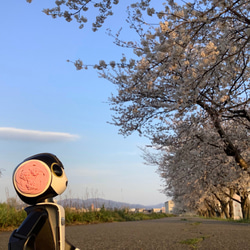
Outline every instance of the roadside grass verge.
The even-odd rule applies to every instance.
[[[228,222],[239,223],[243,223],[250,224],[250,219],[237,219],[233,220],[235,219],[231,219],[229,218],[230,219],[218,217],[199,217],[203,219],[208,219],[208,220],[210,219],[220,221]]]
[[[26,212],[23,210],[17,210],[9,205],[5,203],[0,204],[0,230],[2,231],[6,231],[11,230],[14,228],[18,227],[26,217]]]
[[[103,207],[98,211],[87,211],[87,212],[79,210],[74,210],[69,208],[65,208],[65,217],[66,225],[87,224],[91,224],[111,222],[136,221],[142,220],[159,219],[167,217],[171,217],[175,215],[170,214],[160,213],[153,213],[147,214],[130,212],[126,209],[120,209],[108,210]],[[26,213],[23,209],[18,211],[15,207],[5,203],[0,203],[0,231],[11,231],[19,227],[20,225],[26,217]]]
[[[103,207],[98,211],[91,211],[87,212],[77,211],[73,211],[69,208],[65,208],[65,215],[66,225],[83,224],[97,223],[114,222],[134,221],[145,220],[160,219],[162,218],[175,216],[171,214],[159,213],[152,213],[148,214],[140,213],[136,213],[127,211],[127,209],[121,209],[107,210]]]
[[[250,219],[240,219],[236,220],[230,220],[231,222],[242,223],[250,224]]]
[[[223,222],[234,223],[250,224],[250,218],[248,219],[232,219],[228,218],[214,217],[207,217],[199,216],[199,218],[209,220],[214,220]]]

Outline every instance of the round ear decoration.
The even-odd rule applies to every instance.
[[[14,185],[17,191],[23,195],[30,197],[34,197],[39,195],[46,191],[51,182],[51,173],[48,166],[43,162],[39,160],[30,160],[21,164],[15,171],[13,181],[14,181]]]
[[[68,181],[64,171],[63,165],[60,161],[55,155],[47,153],[42,153],[30,157],[26,159],[20,164],[15,168],[13,175],[13,181],[14,187],[18,195],[24,202],[32,205],[40,202],[44,202],[46,198],[51,198],[60,194],[64,192],[67,186]]]

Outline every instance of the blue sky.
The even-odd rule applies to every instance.
[[[122,53],[129,51],[116,47],[112,42],[112,38],[105,34],[105,29],[110,26],[116,30],[121,26],[118,21],[126,17],[125,8],[118,7],[119,12],[108,20],[104,28],[96,33],[92,33],[90,24],[81,31],[76,23],[68,23],[61,19],[53,19],[42,13],[42,9],[50,6],[51,1],[45,0],[41,1],[37,0],[30,4],[23,0],[10,0],[2,2],[2,12],[0,18],[1,31],[0,50],[0,65],[1,69],[0,80],[0,122],[0,167],[3,171],[0,180],[0,202],[6,201],[6,194],[12,197],[16,195],[12,185],[12,174],[15,167],[28,156],[42,152],[48,152],[56,154],[63,163],[69,180],[69,185],[62,197],[83,198],[94,195],[106,199],[132,203],[139,203],[147,205],[165,202],[168,198],[160,192],[162,182],[156,172],[156,167],[144,165],[139,147],[150,143],[144,138],[140,137],[136,134],[125,138],[118,134],[118,128],[108,124],[112,114],[107,100],[111,93],[116,93],[114,86],[109,82],[98,77],[97,73],[92,69],[85,71],[76,71],[73,65],[65,61],[68,59],[73,60],[81,58],[84,62],[93,64],[102,59],[109,61],[119,59]],[[128,29],[125,36],[133,34]]]

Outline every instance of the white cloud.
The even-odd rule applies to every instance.
[[[79,138],[79,137],[80,136],[67,133],[57,132],[52,132],[33,130],[28,130],[15,128],[7,127],[0,127],[0,140],[2,139],[7,140],[11,140],[32,141],[70,141],[75,140]]]

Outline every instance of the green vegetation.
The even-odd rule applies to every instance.
[[[195,222],[191,223],[191,225],[196,226],[200,225],[202,222]]]
[[[250,219],[239,219],[237,220],[229,220],[229,221],[237,223],[245,223],[250,224]]]
[[[65,215],[66,225],[82,224],[97,223],[111,222],[134,221],[154,219],[158,219],[166,217],[171,217],[175,215],[160,213],[153,213],[149,214],[139,213],[134,213],[130,212],[126,209],[107,210],[103,207],[98,211],[90,211],[86,212],[79,210],[75,210],[68,208],[65,209]],[[0,204],[0,231],[12,230],[20,226],[22,222],[26,217],[26,213],[23,209],[19,210],[15,208],[15,207],[5,203]]]
[[[214,220],[227,222],[238,223],[243,223],[250,224],[250,219],[234,219],[236,220],[229,218],[213,217],[207,217],[199,216],[199,218],[209,220]],[[187,220],[185,219],[180,219],[183,220]]]
[[[243,223],[250,223],[250,219],[234,219],[236,220],[229,218],[213,217],[209,217],[199,216],[199,218],[208,220],[212,220],[223,221],[228,222]]]
[[[17,210],[16,208],[5,203],[1,203],[3,204],[0,204],[0,230],[10,230],[10,229],[18,227],[26,217],[26,212],[23,210]]]
[[[65,217],[66,221],[66,225],[96,223],[113,222],[134,221],[144,220],[157,219],[163,218],[166,217],[171,217],[175,215],[173,215],[161,213],[152,213],[148,214],[140,213],[129,212],[127,209],[123,209],[107,210],[103,207],[98,211],[93,211],[85,212],[78,210],[73,210],[69,208],[65,209],[66,216]]]
[[[197,244],[205,239],[205,236],[201,236],[203,237],[189,239],[181,241],[181,242],[179,243],[188,245],[192,248],[195,249],[197,248]]]

